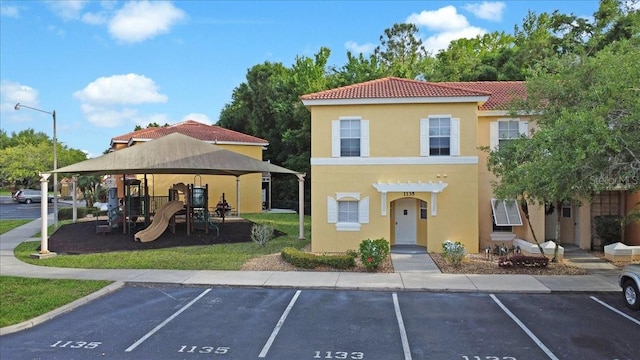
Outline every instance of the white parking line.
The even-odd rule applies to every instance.
[[[404,352],[405,360],[410,360],[412,359],[410,347],[408,341],[407,335],[402,316],[400,309],[397,294],[395,291],[392,295],[393,299],[394,307],[397,320],[400,332],[403,348]]]
[[[290,311],[294,305],[302,290],[297,290],[294,296],[281,316],[267,342],[264,346],[262,350],[259,355],[259,358],[265,358],[274,340],[287,317]]]
[[[149,332],[124,351],[126,352],[130,352],[155,333],[175,318],[208,293],[212,289],[207,289],[197,297],[184,306]]]
[[[504,305],[502,303],[494,294],[490,294],[490,296],[515,323],[536,343],[547,355],[550,359],[559,360],[529,329]]]
[[[590,298],[614,312],[639,325],[640,325],[640,321],[628,315],[613,307],[593,296],[590,296]]]

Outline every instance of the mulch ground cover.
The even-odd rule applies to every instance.
[[[175,234],[169,228],[156,240],[142,243],[134,241],[134,233],[143,229],[142,224],[128,234],[123,234],[122,228],[114,228],[110,233],[102,234],[96,234],[96,221],[83,221],[71,224],[62,225],[56,232],[49,237],[48,244],[49,250],[61,254],[82,254],[121,251],[157,249],[185,246],[208,245],[228,243],[248,242],[252,241],[250,234],[254,223],[246,220],[236,220],[218,224],[221,233],[217,237],[215,230],[209,229],[208,234],[203,230],[194,230],[187,236],[186,223],[177,223]],[[274,235],[278,236],[283,234],[276,231]]]

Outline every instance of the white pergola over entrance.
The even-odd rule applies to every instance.
[[[52,171],[56,173],[85,174],[105,175],[110,174],[173,174],[230,175],[238,178],[243,175],[257,173],[274,173],[295,175],[299,182],[299,238],[304,239],[304,174],[227,150],[216,145],[178,133],[173,133],[166,136],[97,157]],[[237,187],[238,199],[240,195]]]
[[[387,193],[392,192],[412,193],[425,192],[431,192],[431,216],[437,216],[437,194],[443,191],[448,185],[448,184],[441,181],[435,182],[430,181],[424,182],[419,182],[414,183],[412,182],[395,182],[397,183],[390,182],[384,183],[380,182],[372,184],[381,194],[381,216],[387,216]]]

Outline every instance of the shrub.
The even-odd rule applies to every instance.
[[[297,267],[311,269],[321,266],[329,266],[336,269],[347,269],[355,266],[355,256],[349,254],[339,255],[319,255],[303,252],[297,249],[290,247],[282,248],[281,255],[282,259],[291,264]]]
[[[537,256],[513,255],[513,256],[502,258],[498,260],[499,267],[547,267],[549,262],[549,258]]]
[[[360,257],[363,264],[367,270],[372,271],[378,268],[384,259],[385,260],[389,253],[389,243],[383,238],[374,240],[367,239],[362,241],[359,248],[360,250]]]
[[[264,224],[253,224],[251,231],[251,239],[259,245],[263,246],[269,241],[273,238],[274,233],[274,229],[272,226]]]
[[[63,208],[59,208],[58,211],[58,219],[61,220],[69,220],[73,219],[73,208],[71,207],[65,207]],[[78,207],[77,210],[77,218],[83,218],[87,216],[88,212],[88,208],[84,207]]]
[[[610,244],[620,241],[622,236],[621,231],[621,223],[622,217],[617,215],[604,215],[600,216],[595,216],[595,229],[598,236],[601,239],[603,247]]]
[[[447,240],[442,244],[443,252],[442,256],[446,261],[454,265],[459,265],[464,258],[466,253],[465,246],[458,241],[454,242]]]

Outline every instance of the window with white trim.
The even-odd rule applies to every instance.
[[[358,208],[359,202],[354,200],[348,200],[344,201],[338,201],[338,222],[351,223],[358,223],[359,214],[359,210]]]
[[[493,212],[494,225],[497,227],[502,227],[521,226],[523,225],[517,201],[510,199],[505,200],[491,199],[492,210]]]
[[[431,115],[426,119],[420,119],[420,156],[460,156],[459,119],[453,118],[449,115]]]
[[[362,224],[369,223],[369,196],[361,199],[359,193],[336,193],[335,197],[327,196],[327,221],[336,225],[336,230],[341,231],[359,231]]]
[[[427,202],[420,200],[420,219],[426,220],[427,218],[427,214],[428,206]]]
[[[429,118],[429,156],[450,156],[450,135],[451,133],[450,118]]]
[[[498,121],[490,122],[490,148],[495,149],[511,140],[516,139],[522,135],[526,136],[528,132],[528,122],[517,119],[498,119]]]
[[[361,119],[358,117],[342,117],[338,120],[332,120],[332,157],[369,157],[369,121]]]
[[[351,157],[360,156],[360,120],[349,119],[351,120],[340,120],[340,157]]]

